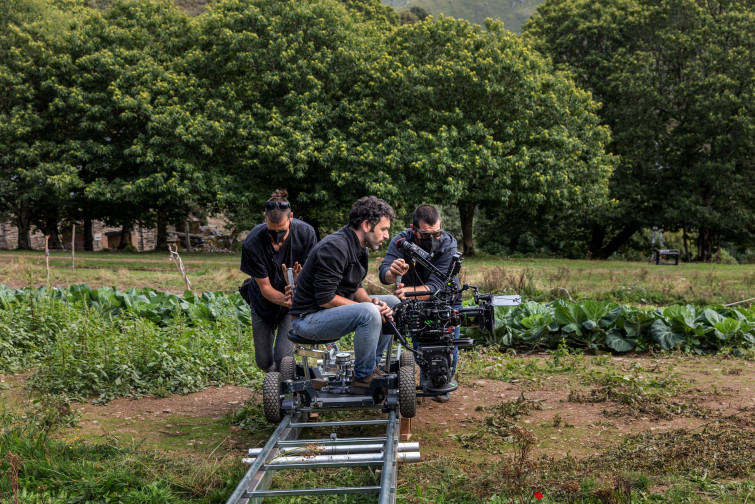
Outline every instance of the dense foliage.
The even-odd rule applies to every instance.
[[[249,384],[261,375],[254,365],[249,311],[239,294],[205,293],[199,296],[187,291],[183,297],[146,288],[124,292],[109,288],[92,289],[84,284],[64,289],[11,289],[0,285],[0,373],[36,368],[30,383],[39,390],[81,400],[95,397],[99,401],[107,401],[115,397],[153,394],[188,393],[215,384]],[[755,310],[717,307],[672,306],[665,308],[639,308],[607,302],[589,301],[570,303],[559,301],[543,304],[530,301],[518,307],[498,307],[495,334],[490,335],[468,330],[479,343],[518,348],[555,348],[563,341],[571,347],[617,352],[677,349],[702,353],[722,350],[755,349]]]
[[[613,203],[576,228],[589,234],[592,257],[607,257],[639,229],[653,226],[685,232],[685,242],[694,231],[698,238],[698,258],[709,261],[721,242],[753,243],[755,226],[755,162],[755,3],[751,0],[609,0],[548,0],[526,24],[525,37],[563,69],[570,70],[576,82],[602,103],[601,119],[614,133],[609,149],[621,159],[610,184]]]
[[[260,376],[260,371],[250,363],[254,361],[248,309],[238,294],[227,296],[208,293],[196,297],[189,292],[183,297],[147,289],[120,292],[109,288],[93,289],[80,285],[65,289],[12,290],[4,287],[0,290],[0,372],[10,372],[32,367],[37,368],[30,382],[39,390],[81,400],[94,397],[99,401],[107,401],[115,397],[154,394],[188,393],[210,386],[230,383],[248,384]]]
[[[376,0],[333,1],[222,0],[192,19],[165,0],[118,0],[98,11],[77,0],[13,0],[16,10],[0,19],[0,43],[9,57],[0,62],[0,132],[0,173],[11,182],[0,189],[0,213],[19,227],[21,248],[28,247],[28,232],[34,227],[50,235],[55,246],[59,224],[82,223],[86,249],[92,246],[92,219],[103,219],[126,230],[137,224],[158,225],[158,246],[164,246],[166,225],[190,212],[223,212],[242,230],[258,222],[262,203],[275,187],[286,186],[295,202],[295,213],[325,232],[341,226],[351,201],[367,193],[378,194],[402,210],[423,201],[460,207],[466,253],[473,253],[472,218],[478,204],[543,211],[598,208],[604,203],[614,159],[604,154],[609,132],[598,124],[595,104],[566,74],[555,72],[549,62],[497,23],[484,30],[465,21],[429,17],[416,25],[400,27],[396,13]]]
[[[586,301],[571,303],[560,300],[545,304],[529,301],[517,307],[497,307],[495,333],[490,335],[473,331],[479,342],[517,348],[555,348],[563,341],[570,347],[616,352],[645,351],[650,349],[691,351],[698,353],[715,352],[723,349],[738,350],[755,349],[755,308],[700,307],[675,305],[664,308],[640,308],[603,301]]]
[[[481,210],[485,245],[493,251],[516,251],[533,244],[561,255],[608,257],[639,230],[655,226],[684,233],[685,244],[697,237],[699,259],[710,260],[717,244],[736,243],[743,250],[754,243],[755,217],[753,195],[755,24],[753,1],[651,0],[549,0],[540,6],[521,37],[507,31],[500,22],[486,22],[485,27],[437,15],[401,27],[397,12],[375,0],[223,0],[213,3],[200,15],[191,18],[168,0],[122,0],[95,2],[80,0],[10,0],[0,16],[0,176],[0,216],[19,227],[19,247],[30,248],[29,230],[40,229],[57,245],[59,227],[77,223],[89,250],[93,244],[92,221],[99,218],[126,231],[138,224],[158,227],[157,247],[165,247],[167,223],[180,221],[189,213],[223,212],[239,230],[260,222],[261,204],[277,186],[287,186],[297,214],[325,233],[341,226],[352,200],[369,193],[385,198],[401,213],[422,201],[457,209],[465,254],[475,251],[473,219]]]

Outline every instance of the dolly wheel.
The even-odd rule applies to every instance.
[[[266,420],[271,423],[279,423],[281,420],[281,394],[280,377],[278,372],[270,372],[266,374],[263,384],[263,407]]]
[[[414,356],[411,351],[406,350],[401,353],[400,358],[400,367],[409,366],[414,366],[415,361],[414,360]]]
[[[296,363],[293,356],[286,356],[281,360],[280,365],[280,379],[281,383],[287,380],[292,380],[292,381],[296,379]]]
[[[399,408],[401,416],[405,418],[413,418],[416,414],[416,380],[414,362],[411,366],[402,364],[399,370],[399,387],[398,391],[399,399]]]

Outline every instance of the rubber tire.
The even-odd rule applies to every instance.
[[[400,363],[399,367],[409,366],[413,366],[415,364],[414,355],[413,353],[407,350],[403,350],[400,356]]]
[[[402,365],[399,370],[399,387],[398,391],[399,399],[399,409],[401,417],[408,418],[413,418],[416,414],[417,403],[416,402],[417,397],[415,367],[413,361],[411,366],[406,365]]]
[[[271,423],[280,423],[282,417],[281,412],[281,397],[280,376],[278,372],[270,372],[266,374],[263,384],[263,407],[266,420]]]
[[[279,370],[281,383],[287,380],[292,380],[292,381],[296,379],[296,363],[293,356],[285,356],[281,361]]]

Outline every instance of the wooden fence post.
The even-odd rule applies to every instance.
[[[72,270],[75,269],[75,233],[76,225],[74,224],[73,223],[72,228],[71,246],[72,248],[71,252],[72,256]]]
[[[50,235],[45,235],[45,253],[46,265],[47,283],[49,286],[50,279],[49,258],[49,241]]]

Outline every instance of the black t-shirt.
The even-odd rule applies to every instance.
[[[303,266],[316,241],[316,234],[312,226],[294,218],[290,225],[288,236],[277,252],[273,248],[271,240],[265,223],[255,226],[246,237],[243,243],[240,270],[254,278],[268,278],[273,288],[281,292],[285,292],[286,280],[280,267],[284,263],[291,268],[296,261]],[[252,307],[257,314],[264,318],[277,319],[287,312],[287,308],[271,302],[263,296],[255,280],[250,282],[249,293]]]

